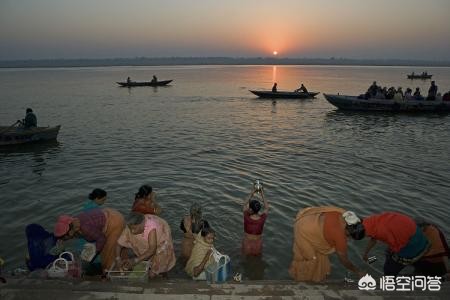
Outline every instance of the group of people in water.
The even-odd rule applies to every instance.
[[[54,228],[54,236],[61,241],[79,238],[86,242],[95,243],[95,254],[88,263],[93,264],[100,261],[102,275],[106,274],[107,270],[113,270],[128,271],[144,261],[147,265],[149,278],[160,276],[166,277],[168,272],[175,266],[176,261],[170,225],[161,217],[161,207],[156,200],[156,194],[150,185],[142,185],[135,195],[135,199],[127,220],[118,210],[103,207],[107,196],[106,190],[96,189],[89,194],[89,199],[84,205],[81,212],[73,216],[67,215],[59,216]],[[208,221],[203,218],[201,207],[195,203],[190,208],[190,213],[181,220],[180,228],[183,233],[183,240],[181,246],[181,259],[185,262],[184,269],[189,276],[197,280],[206,280],[205,269],[211,264],[215,262],[213,257],[215,232]],[[242,250],[245,255],[260,255],[262,251],[262,232],[269,208],[268,202],[265,198],[262,186],[255,186],[243,205],[243,211],[244,235],[242,245]]]
[[[443,233],[438,226],[432,223],[414,219],[408,215],[396,212],[384,212],[362,218],[351,211],[332,206],[304,208],[299,211],[294,221],[293,257],[289,269],[290,276],[296,281],[321,282],[331,273],[329,255],[336,253],[342,265],[360,278],[368,272],[357,267],[349,257],[347,243],[349,238],[360,240],[366,237],[370,239],[361,258],[367,262],[370,251],[378,241],[388,245],[384,267],[384,274],[395,276],[406,266],[413,265],[416,274],[435,276],[445,276],[449,271],[448,263],[449,249]],[[129,216],[126,221],[122,214],[114,209],[105,207],[107,192],[101,189],[93,190],[80,213],[73,216],[65,215],[59,216],[54,228],[54,236],[61,241],[80,238],[95,245],[96,253],[89,263],[100,260],[103,276],[107,270],[115,269],[123,271],[129,270],[145,261],[149,279],[158,276],[166,277],[177,261],[174,249],[171,228],[161,216],[162,208],[156,200],[156,194],[150,185],[142,185],[136,194]],[[201,207],[195,203],[190,206],[189,214],[183,217],[179,226],[184,235],[180,250],[185,272],[195,280],[206,280],[205,269],[215,261],[213,257],[215,233],[210,224],[203,216]],[[262,187],[258,182],[243,203],[243,221],[244,233],[242,241],[242,254],[248,256],[258,256],[262,254],[263,244],[263,230],[269,211],[269,205]]]
[[[432,101],[440,99],[443,101],[450,101],[450,91],[446,93],[442,96],[438,93],[438,87],[435,83],[435,81],[431,81],[431,84],[428,90],[428,93],[426,97],[422,95],[419,87],[416,87],[414,94],[411,88],[407,88],[404,93],[401,86],[396,89],[394,87],[390,87],[390,88],[378,86],[376,81],[374,81],[365,94],[360,96],[360,98],[369,99],[390,99],[401,102],[402,101],[419,100],[427,100]]]

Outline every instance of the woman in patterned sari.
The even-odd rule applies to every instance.
[[[166,221],[158,216],[149,214],[145,215],[135,213],[131,215],[130,220],[117,241],[116,254],[116,265],[121,269],[131,269],[136,265],[143,261],[149,261],[149,278],[153,278],[159,275],[166,276],[168,271],[174,267],[176,261],[170,227]],[[130,258],[122,259],[121,252],[124,247],[132,250],[135,256],[134,258]]]

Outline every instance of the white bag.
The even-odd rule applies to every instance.
[[[57,259],[52,263],[47,266],[46,270],[49,278],[64,278],[68,273],[69,265],[68,261],[64,258],[59,258]]]
[[[67,251],[60,254],[59,258],[58,258],[52,263],[47,266],[46,270],[49,278],[63,278],[68,276],[76,278],[81,276],[81,271],[79,265],[75,260],[74,255],[70,252]],[[70,260],[65,259],[63,256],[65,254],[69,256]]]

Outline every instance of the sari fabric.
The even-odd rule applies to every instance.
[[[331,212],[338,212],[342,214],[345,210],[340,208],[325,206],[323,207],[310,207],[299,211],[294,222],[294,231],[293,258],[289,269],[289,273],[292,278],[297,281],[308,281],[319,282],[324,280],[331,271],[331,267],[328,255],[332,254],[335,250],[326,240],[324,236],[323,229],[320,223],[320,217],[322,213]]]
[[[187,261],[185,269],[186,273],[192,277],[194,277],[194,268],[200,265],[208,251],[212,249],[213,245],[206,243],[201,235],[201,233],[198,233],[195,237],[194,243],[194,247],[192,249],[191,255],[188,261]],[[209,264],[214,263],[214,259],[211,254],[208,261],[205,265],[205,269]]]
[[[136,235],[132,234],[128,227],[128,226],[124,229],[118,241],[118,244],[124,247],[131,249],[137,257],[143,254],[149,249],[148,240],[148,236],[152,230],[156,230],[156,237],[157,243],[156,252],[149,260],[150,264],[149,275],[151,277],[167,272],[174,267],[176,260],[171,233],[170,227],[166,221],[158,216],[148,214],[150,215],[145,215],[145,219],[144,232]]]

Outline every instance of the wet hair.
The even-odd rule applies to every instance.
[[[350,236],[355,240],[360,240],[364,238],[365,236],[365,229],[361,221],[357,223],[352,225],[346,225],[346,229]]]
[[[106,197],[107,196],[107,192],[106,191],[102,189],[96,188],[88,195],[88,197],[90,200],[94,200],[100,198]]]
[[[215,232],[212,228],[208,226],[209,227],[204,227],[201,231],[201,236],[203,237],[205,237],[209,234],[215,234]]]
[[[202,210],[200,205],[196,203],[193,203],[190,208],[190,214],[191,218],[195,218],[196,220],[200,220],[202,217]]]
[[[261,209],[261,205],[259,201],[257,200],[252,200],[249,202],[249,206],[250,208],[253,212],[253,214],[257,214],[260,210]]]
[[[193,203],[190,208],[190,214],[192,225],[191,223],[192,231],[193,233],[197,233],[203,228],[203,224],[201,224],[202,220],[202,211],[201,207],[197,203]]]
[[[201,231],[206,228],[210,228],[208,221],[204,220],[199,220],[199,221],[192,224],[191,230],[193,233],[197,233]]]
[[[140,213],[133,212],[129,214],[127,218],[127,224],[136,225],[140,224],[144,221],[145,215]]]
[[[144,198],[148,196],[148,195],[152,193],[152,187],[149,185],[144,185],[139,188],[138,193],[135,194],[135,200],[140,198]]]
[[[33,112],[33,110],[31,108],[27,108],[26,111],[26,113]]]

